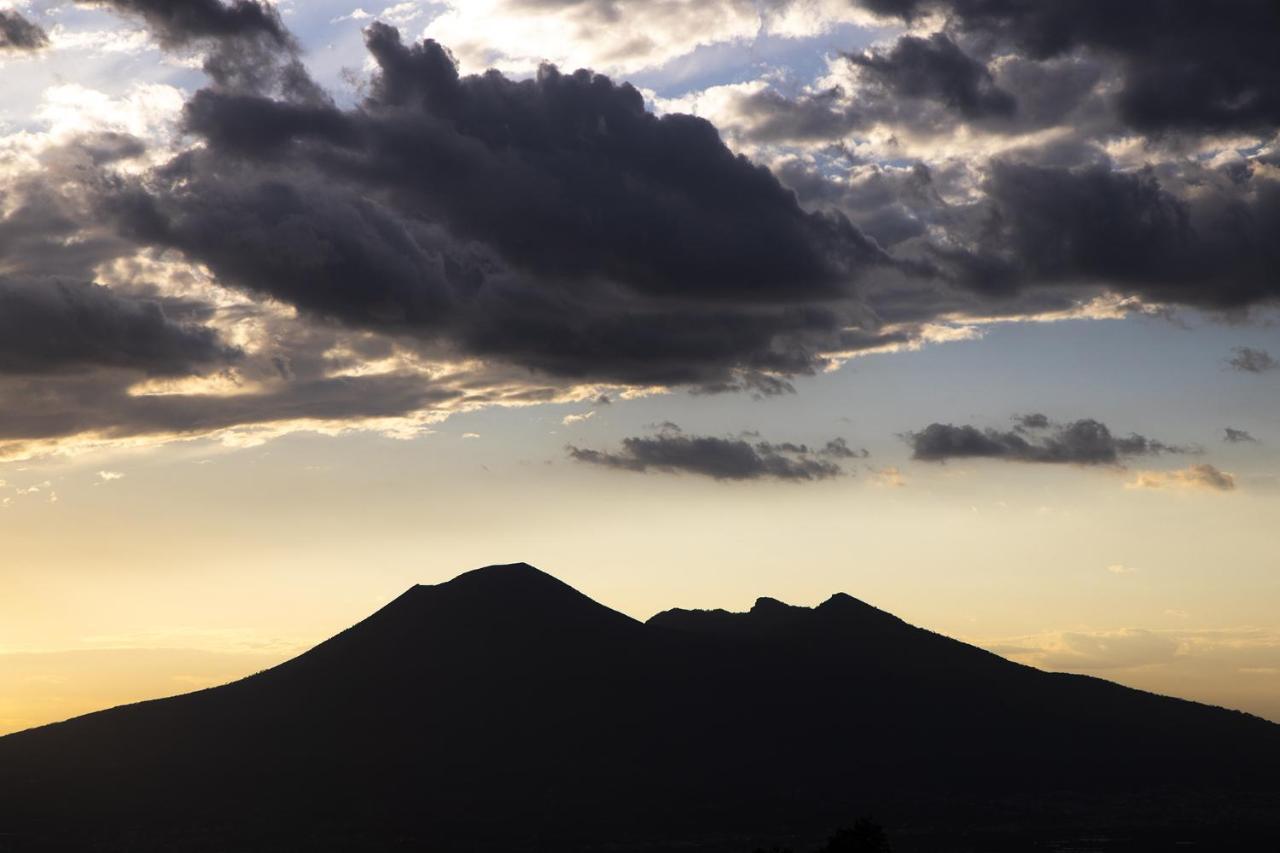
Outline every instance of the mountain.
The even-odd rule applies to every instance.
[[[669,610],[642,623],[600,605],[536,568],[519,564],[482,568],[436,586],[416,586],[367,619],[287,663],[235,683],[178,697],[127,706],[0,738],[0,850],[207,851],[348,850],[741,850],[783,842],[801,849],[864,814],[887,824],[902,850],[1023,850],[1084,834],[1106,833],[1134,850],[1199,840],[1208,850],[1253,843],[1280,828],[1280,726],[1241,713],[1145,693],[1088,677],[1041,672],[908,624],[845,594],[808,609],[762,597],[749,612]]]

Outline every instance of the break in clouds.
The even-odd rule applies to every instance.
[[[917,347],[975,319],[1110,315],[1188,306],[1234,314],[1276,302],[1280,211],[1280,84],[1272,55],[1280,14],[1270,1],[1211,4],[863,0],[855,2],[592,4],[502,0],[512,25],[483,50],[460,4],[431,19],[426,40],[381,21],[365,28],[368,65],[356,96],[328,91],[311,77],[304,52],[274,6],[247,0],[114,0],[0,12],[0,56],[14,81],[23,63],[55,60],[65,39],[52,25],[65,6],[105,8],[202,76],[174,113],[146,112],[130,126],[6,136],[0,253],[0,448],[10,457],[65,443],[294,426],[411,428],[468,407],[593,398],[608,389],[786,392],[790,381],[860,353]],[[879,42],[830,56],[820,80],[783,91],[771,77],[663,101],[607,74],[546,65],[528,72],[506,36],[534,18],[584,26],[605,15],[631,26],[644,14],[650,40],[609,46],[546,44],[627,74],[690,52],[689,32],[728,43],[758,29],[781,38],[817,35],[831,22],[875,26]],[[975,456],[1097,464],[1179,449],[1084,422],[997,431],[934,424],[910,439],[917,459]],[[636,470],[690,469],[680,454],[698,440],[711,477],[813,479],[831,476],[835,455],[663,434],[627,440],[619,451],[573,451],[583,461]],[[1265,371],[1267,363],[1241,350],[1238,370]],[[468,72],[482,53],[509,71]]]

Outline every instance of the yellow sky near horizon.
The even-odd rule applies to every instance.
[[[1278,495],[1262,488],[1224,495],[1205,490],[1127,490],[1125,473],[1006,465],[906,466],[899,486],[866,476],[810,484],[742,483],[620,472],[542,461],[498,466],[472,455],[478,442],[430,436],[411,442],[340,439],[277,443],[221,455],[148,453],[110,460],[123,477],[103,480],[101,458],[25,474],[51,480],[59,501],[27,499],[0,513],[5,596],[0,596],[0,733],[110,706],[226,682],[284,660],[365,617],[415,583],[437,583],[483,564],[530,561],[608,606],[642,619],[671,606],[746,610],[759,595],[810,606],[841,590],[917,624],[1045,669],[1087,673],[1158,692],[1242,709],[1280,722],[1280,625],[1273,615],[1278,583],[1271,530]]]

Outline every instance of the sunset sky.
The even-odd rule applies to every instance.
[[[1078,672],[1280,719],[1280,83],[1273,2],[1081,4],[998,4],[975,0],[450,0],[403,3],[0,0],[0,628],[0,735],[96,709],[221,683],[280,662],[362,618],[415,583],[436,583],[480,565],[525,560],[640,620],[669,607],[745,609],[760,595],[809,606],[841,590],[920,625],[1045,669]]]

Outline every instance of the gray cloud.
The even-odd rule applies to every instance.
[[[856,455],[838,438],[821,449],[812,449],[805,445],[789,443],[750,442],[744,439],[686,435],[672,424],[652,437],[630,437],[623,440],[621,449],[615,452],[600,451],[569,446],[566,451],[574,461],[637,472],[658,471],[670,473],[688,473],[723,480],[748,480],[773,479],[798,482],[822,480],[842,475],[844,471],[838,463],[830,460]]]
[[[1017,103],[1014,97],[996,85],[991,73],[984,64],[967,55],[945,34],[937,33],[926,39],[905,35],[888,51],[846,55],[851,63],[870,72],[896,97],[923,98],[938,101],[966,118],[979,118],[992,115],[1009,116],[1017,110]]]
[[[1237,371],[1251,373],[1263,373],[1280,368],[1280,363],[1266,350],[1248,347],[1239,347],[1234,349],[1235,355],[1227,361],[1228,366]]]
[[[566,75],[546,65],[533,80],[513,81],[496,74],[461,78],[446,50],[431,42],[406,47],[394,29],[375,23],[366,34],[379,71],[361,108],[345,111],[323,102],[207,88],[187,105],[186,126],[209,142],[141,181],[104,194],[102,210],[131,240],[176,249],[208,265],[228,282],[353,326],[420,335],[467,354],[502,359],[558,376],[695,385],[710,389],[786,390],[781,375],[811,372],[824,364],[819,351],[878,347],[889,341],[855,299],[852,285],[867,270],[899,266],[842,215],[806,212],[769,171],[729,152],[710,123],[689,116],[649,114],[638,91],[585,71]]]
[[[1014,418],[1019,427],[1030,430],[1036,430],[1047,429],[1050,425],[1050,421],[1048,417],[1041,413],[1028,413]]]
[[[1227,312],[1275,302],[1280,296],[1275,276],[1280,250],[1268,235],[1280,229],[1280,192],[1269,141],[1280,127],[1280,86],[1271,46],[1280,35],[1280,13],[1266,0],[1235,0],[1224,5],[1184,4],[1175,10],[1161,0],[1128,4],[1121,15],[1102,3],[991,3],[979,0],[865,0],[865,8],[910,21],[935,12],[944,19],[944,30],[926,38],[906,35],[889,47],[849,58],[858,73],[841,86],[788,99],[772,89],[728,97],[722,112],[736,138],[750,145],[833,143],[831,149],[783,165],[779,174],[810,207],[838,209],[900,258],[926,258],[939,265],[945,286],[916,290],[923,312],[944,313],[959,289],[976,295],[975,313],[1028,299],[1029,291],[1051,288],[1104,289],[1153,301]],[[919,156],[929,157],[930,139],[952,154],[928,164],[867,163],[869,146],[880,161],[896,160],[899,134]],[[1120,139],[1139,139],[1150,167],[1137,170],[1109,148]],[[1255,135],[1249,144],[1222,140],[1226,130]],[[870,144],[859,131],[874,127],[889,140]],[[1187,158],[1196,151],[1223,154],[1218,160]],[[1041,137],[1018,145],[1011,140],[1033,132]]]
[[[791,377],[826,367],[825,354],[913,343],[922,323],[965,313],[1006,316],[1065,308],[1106,288],[1154,300],[1229,309],[1275,300],[1280,187],[1259,161],[1220,165],[1158,163],[1146,172],[1123,172],[1096,143],[1137,114],[1099,94],[1117,80],[1134,84],[1127,47],[1097,42],[1084,24],[1060,47],[1030,44],[1033,9],[957,1],[945,33],[855,58],[857,91],[831,90],[793,101],[770,93],[752,96],[774,116],[756,126],[760,138],[822,140],[874,122],[941,135],[961,119],[980,133],[1013,134],[1064,121],[1082,127],[1053,145],[1003,154],[1001,160],[875,166],[846,153],[831,156],[858,169],[837,185],[831,169],[787,164],[774,173],[732,152],[709,122],[689,116],[650,114],[638,90],[596,74],[544,68],[532,79],[460,75],[446,49],[433,42],[406,45],[391,27],[373,25],[366,38],[377,67],[362,104],[343,110],[312,83],[276,10],[261,2],[112,0],[107,5],[147,23],[167,50],[204,52],[211,85],[189,100],[183,126],[199,144],[146,173],[111,168],[149,152],[133,137],[109,133],[48,155],[43,177],[8,187],[0,237],[10,341],[0,346],[7,396],[34,393],[30,377],[43,365],[58,378],[32,410],[7,414],[3,433],[16,439],[105,430],[165,430],[189,431],[275,419],[396,416],[457,399],[458,393],[407,374],[375,382],[335,381],[322,355],[359,338],[370,352],[484,360],[493,372],[519,376],[531,399],[580,380],[785,394]],[[130,399],[139,376],[204,374],[236,359],[209,328],[214,306],[155,295],[143,281],[109,291],[89,282],[104,263],[142,248],[178,251],[245,295],[299,308],[295,329],[242,305],[243,319],[268,327],[272,350],[239,363],[264,389],[230,403],[187,395]],[[1076,423],[1038,436],[977,430],[1005,458],[1107,465],[1124,456],[1179,450],[1137,437],[1084,440]],[[810,479],[861,453],[838,441],[817,449],[739,440],[775,478]],[[597,454],[599,464],[653,468],[669,447]],[[1267,115],[1264,105],[1225,106],[1235,127]],[[882,1],[880,11],[909,17],[938,4]],[[498,392],[476,375],[474,398]],[[1209,126],[1183,116],[1178,131]]]
[[[232,0],[226,4],[218,0],[77,0],[81,2],[103,3],[124,14],[140,17],[164,44],[175,46],[206,38],[217,39],[233,38],[248,35],[263,35],[284,46],[292,40],[275,9],[269,5],[255,0]]]
[[[951,459],[986,458],[1038,463],[1088,465],[1118,465],[1125,457],[1191,453],[1192,449],[1168,444],[1136,434],[1123,437],[1113,435],[1107,425],[1092,419],[1083,419],[1066,424],[1053,425],[1047,434],[1028,437],[1022,429],[1003,431],[990,428],[982,429],[972,426],[935,423],[918,432],[909,433],[904,437],[912,448],[914,460],[940,462]]]
[[[35,50],[47,46],[49,40],[46,32],[38,25],[33,23],[14,10],[0,10],[0,52],[7,49],[22,50]]]
[[[840,459],[868,458],[871,454],[864,448],[854,449],[849,446],[846,439],[837,437],[829,441],[817,452],[822,455]]]
[[[96,367],[119,367],[136,369],[152,375],[181,375],[234,360],[236,352],[220,343],[214,330],[199,326],[179,324],[166,316],[160,303],[118,295],[107,288],[85,282],[0,278],[0,375],[28,375],[83,370]]]
[[[1280,229],[1280,182],[1259,175],[1245,181],[1251,196],[1232,198],[1239,187],[1223,188],[1221,176],[1204,175],[1199,201],[1189,202],[1169,191],[1152,168],[1130,174],[1099,166],[1071,169],[998,161],[991,165],[984,187],[988,197],[974,207],[972,225],[956,227],[960,234],[971,227],[975,249],[936,248],[935,253],[965,286],[993,295],[1012,293],[1032,284],[1058,283],[1099,284],[1152,299],[1211,308],[1237,308],[1280,298],[1280,286],[1272,272],[1280,262],[1280,247],[1264,236]]]
[[[312,80],[298,56],[298,46],[274,6],[260,0],[233,0],[225,3],[220,0],[101,0],[119,13],[141,19],[165,49],[176,50],[197,46],[208,48],[203,68],[219,87],[227,90],[253,92],[279,91],[297,99],[324,102],[328,98]],[[77,0],[96,3],[100,0]]]
[[[1232,0],[1211,4],[1137,0],[1120,6],[1100,0],[1036,0],[1032,2],[991,2],[987,0],[860,0],[862,5],[878,13],[910,20],[930,12],[947,16],[951,28],[976,42],[988,44],[993,52],[1016,51],[1039,61],[1085,51],[1113,60],[1120,83],[1115,97],[1117,111],[1132,127],[1149,132],[1172,130],[1213,131],[1268,128],[1280,123],[1280,69],[1274,61],[1274,43],[1280,31],[1280,12],[1270,0]]]
[[[1224,427],[1224,441],[1231,444],[1244,443],[1256,443],[1257,440],[1247,431],[1230,427]]]

